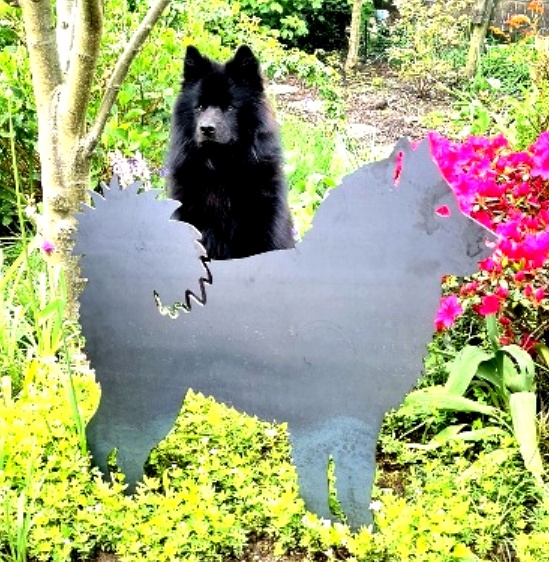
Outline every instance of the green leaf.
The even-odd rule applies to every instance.
[[[64,306],[63,300],[59,298],[53,300],[45,306],[42,310],[38,311],[37,316],[37,320],[44,320],[55,314],[57,316],[62,313]]]
[[[497,362],[494,358],[479,365],[477,372],[477,377],[480,379],[485,380],[489,382],[497,388],[504,389],[503,382],[501,377],[497,371]]]
[[[499,341],[499,331],[497,321],[496,314],[491,314],[486,317],[486,324],[488,339],[493,350],[495,353],[501,347]]]
[[[131,121],[140,117],[146,113],[143,109],[138,107],[134,107],[128,111],[124,114],[124,120],[127,121]]]
[[[498,352],[500,365],[500,369],[502,372],[502,376],[505,387],[512,391],[521,391],[520,385],[521,377],[516,367],[514,362],[506,355],[502,351]]]
[[[513,368],[509,368],[510,360],[504,361],[504,381],[506,386],[513,392],[532,392],[535,388],[534,380],[535,374],[535,365],[533,359],[528,352],[517,345],[512,344],[503,347],[501,351],[509,355],[514,361]]]
[[[467,425],[465,424],[458,424],[456,425],[452,425],[447,427],[441,431],[436,435],[426,444],[412,443],[408,445],[411,448],[423,450],[433,450],[441,446],[445,443],[449,441],[454,439],[459,438],[460,431]]]
[[[480,364],[491,359],[493,355],[488,353],[477,346],[465,346],[456,356],[451,365],[449,376],[444,388],[447,393],[453,395],[464,395],[471,382],[478,370]]]
[[[447,393],[443,387],[437,386],[424,389],[420,389],[409,394],[404,401],[404,405],[413,407],[421,411],[429,412],[435,409],[469,412],[475,412],[487,415],[496,416],[498,411],[497,408],[476,402],[459,395],[452,395]]]
[[[545,344],[541,343],[535,346],[535,348],[538,353],[541,357],[548,368],[549,366],[549,349]]]
[[[499,427],[495,426],[489,426],[478,429],[462,432],[457,436],[463,440],[468,441],[481,441],[486,439],[490,437],[504,435],[509,433]]]
[[[495,426],[490,426],[475,430],[465,431],[460,431],[468,424],[455,424],[447,427],[434,436],[427,444],[420,444],[412,443],[408,445],[411,448],[423,450],[433,450],[450,441],[460,440],[465,441],[481,441],[490,437],[500,435],[505,435],[507,431]]]
[[[519,445],[520,452],[526,467],[540,484],[544,483],[542,477],[544,471],[538,443],[536,419],[536,394],[533,392],[516,392],[511,394],[510,399],[510,408],[514,433]]]

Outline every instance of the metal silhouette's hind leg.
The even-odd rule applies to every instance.
[[[375,451],[379,427],[359,419],[340,416],[317,424],[312,427],[294,430],[290,427],[293,460],[298,472],[300,492],[305,501],[307,509],[326,519],[336,519],[329,509],[327,469],[330,454],[334,458],[336,465],[336,487],[340,504],[350,526],[354,528],[371,523],[371,515],[369,509],[371,490],[375,472]]]
[[[372,524],[372,518],[370,510],[371,493],[376,469],[376,447],[379,429],[378,425],[372,425],[356,419],[346,419],[337,443],[333,448],[333,456],[335,463],[335,471],[337,495],[340,505],[350,527],[356,529],[363,525]]]

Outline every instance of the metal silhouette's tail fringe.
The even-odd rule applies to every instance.
[[[169,306],[163,304],[157,291],[154,291],[154,299],[160,313],[174,319],[178,317],[181,311],[187,313],[191,312],[193,301],[202,306],[206,305],[207,297],[206,285],[211,285],[213,280],[211,272],[208,266],[210,258],[206,256],[200,256],[199,258],[205,271],[205,276],[199,278],[199,282],[200,296],[188,288],[185,292],[183,302],[178,301]]]

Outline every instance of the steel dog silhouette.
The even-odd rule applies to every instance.
[[[349,176],[323,202],[314,219],[313,228],[296,247],[231,261],[209,263],[196,241],[200,234],[189,225],[168,220],[178,204],[157,200],[152,192],[137,194],[137,185],[122,191],[115,186],[82,212],[76,250],[82,257],[82,270],[88,282],[81,299],[81,321],[89,358],[102,388],[101,405],[87,428],[94,461],[105,471],[107,454],[117,446],[119,464],[132,484],[142,476],[142,466],[150,451],[170,430],[189,387],[264,419],[288,422],[295,465],[298,471],[300,491],[309,509],[328,518],[326,467],[329,454],[335,459],[339,501],[353,527],[370,521],[369,506],[378,432],[384,413],[400,404],[419,376],[440,297],[440,279],[443,274],[469,275],[490,252],[485,243],[489,232],[459,211],[455,198],[434,164],[426,140],[414,150],[402,139],[389,159],[365,166]],[[158,298],[165,307],[179,300],[190,312],[173,319],[158,312]],[[404,157],[399,186],[394,188],[395,157],[401,151]],[[451,212],[449,217],[438,216],[436,210],[445,204]]]

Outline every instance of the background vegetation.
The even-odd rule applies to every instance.
[[[115,472],[108,483],[90,465],[83,428],[97,407],[100,391],[82,356],[79,328],[62,319],[66,296],[63,274],[47,260],[50,249],[34,236],[33,217],[40,211],[41,189],[36,143],[37,128],[28,63],[19,10],[0,3],[0,84],[5,95],[0,98],[0,238],[0,560],[90,560],[101,551],[115,553],[121,561],[220,560],[243,556],[249,545],[264,539],[275,554],[314,560],[443,561],[496,560],[534,562],[549,560],[549,500],[545,472],[549,453],[547,353],[547,298],[543,294],[537,303],[514,286],[510,274],[466,280],[445,279],[445,295],[458,294],[465,309],[456,323],[434,335],[418,387],[399,410],[387,415],[379,442],[377,479],[372,506],[376,527],[352,533],[344,523],[323,521],[306,511],[299,497],[285,427],[250,418],[200,395],[189,393],[173,431],[149,457],[146,477],[133,496],[124,496],[124,475]],[[325,112],[312,122],[277,105],[285,149],[292,210],[300,235],[310,227],[316,206],[345,173],[378,155],[376,147],[359,145],[347,136],[338,63],[343,59],[351,8],[347,0],[273,1],[194,0],[173,3],[134,64],[120,92],[93,162],[93,184],[109,178],[113,167],[127,178],[141,177],[160,189],[172,105],[179,87],[184,47],[191,42],[213,58],[227,58],[244,41],[260,54],[267,79],[280,83],[289,78],[303,81],[324,100]],[[455,141],[503,133],[510,142],[509,154],[518,154],[533,144],[549,123],[549,42],[537,32],[541,5],[531,1],[527,19],[511,20],[501,29],[492,29],[473,80],[465,80],[461,74],[468,47],[467,1],[397,3],[401,16],[386,28],[372,20],[373,3],[364,2],[363,14],[376,64],[382,58],[422,97],[441,91],[449,100],[449,112],[428,114],[427,123]],[[147,8],[142,3],[105,1],[108,16],[98,85]],[[510,321],[521,328],[513,341],[503,341],[503,323],[496,329],[477,313],[483,295],[468,293],[467,284],[491,281],[513,293]],[[518,392],[516,376],[524,375],[525,391],[534,395],[534,417],[510,409],[510,394]],[[533,471],[516,428],[531,420],[541,468]],[[441,394],[427,400],[431,393],[444,392],[455,400],[451,408],[437,409]],[[534,275],[540,285],[547,281],[547,256]],[[526,330],[535,336],[535,345],[527,345],[519,336]],[[507,346],[520,343],[527,358]],[[98,107],[98,91],[91,98]]]

